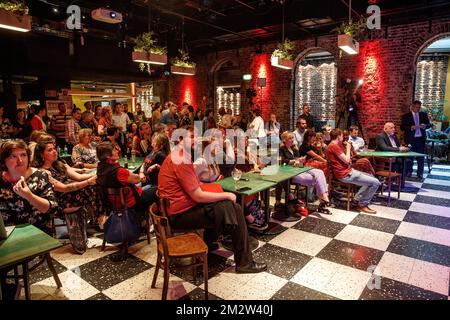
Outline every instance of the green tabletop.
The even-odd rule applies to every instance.
[[[363,157],[424,157],[427,155],[419,153],[410,151],[408,152],[400,152],[380,151],[363,151],[356,154]]]
[[[440,139],[430,138],[425,140],[428,142],[443,142],[445,143],[449,141],[450,139],[446,138],[444,139]]]
[[[131,171],[136,171],[140,168],[143,163],[145,158],[143,157],[136,157],[136,161],[132,162],[131,159],[128,159],[128,169]],[[124,162],[123,158],[120,158],[118,161],[121,166],[124,166]]]
[[[20,225],[15,228],[8,238],[0,242],[0,269],[9,266],[25,261],[34,257],[45,253],[62,246],[60,242],[39,229],[32,225],[24,224],[25,225]]]
[[[251,195],[263,191],[272,187],[276,186],[276,183],[270,181],[266,181],[258,179],[246,178],[250,181],[241,180],[237,182],[237,184],[241,190],[235,190],[235,182],[232,177],[228,177],[214,182],[214,184],[219,184],[222,186],[223,190],[228,192],[232,192],[239,195]],[[251,188],[244,191],[242,191],[242,188],[246,188],[244,187]]]
[[[251,172],[243,174],[243,178],[252,178],[258,180],[268,181],[276,183],[279,183],[286,180],[308,171],[312,169],[311,167],[297,167],[289,165],[284,165],[279,167],[279,171],[273,175],[262,175],[259,173],[251,173]]]

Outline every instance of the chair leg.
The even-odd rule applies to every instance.
[[[101,249],[101,251],[105,251],[106,241],[106,240],[107,239],[103,238]]]
[[[203,270],[204,286],[205,296],[205,300],[208,300],[208,266],[207,253],[205,253],[202,258],[203,260]]]
[[[391,191],[391,178],[389,175],[388,180],[388,203],[390,203]]]
[[[401,177],[399,177],[397,178],[398,190],[398,199],[400,199],[401,185]]]
[[[164,261],[164,280],[163,285],[162,300],[167,300],[168,287],[169,281],[169,261]]]
[[[157,259],[157,263],[156,264],[153,278],[151,286],[153,288],[157,287],[156,286],[156,282],[159,271],[159,268],[161,268],[161,258],[162,258],[160,254],[158,253]]]
[[[347,187],[347,211],[350,211],[350,187]]]
[[[150,216],[146,218],[146,224],[147,240],[148,244],[152,243],[151,242],[150,225],[151,227],[150,221],[151,223],[151,218]]]

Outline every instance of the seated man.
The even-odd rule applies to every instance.
[[[253,273],[265,271],[267,268],[266,264],[255,262],[250,248],[247,229],[242,209],[236,202],[236,196],[228,192],[211,192],[203,191],[191,160],[191,150],[194,144],[193,128],[189,128],[180,139],[172,152],[163,163],[160,169],[158,185],[160,196],[168,199],[169,204],[167,208],[170,224],[175,229],[194,229],[205,228],[204,237],[206,242],[210,244],[217,239],[217,233],[227,229],[231,234],[237,273]]]
[[[345,183],[355,184],[361,187],[354,197],[353,204],[357,206],[358,211],[366,213],[376,214],[375,210],[369,208],[368,206],[373,196],[381,184],[376,178],[372,176],[352,168],[352,163],[350,151],[351,151],[351,143],[346,143],[344,151],[342,130],[337,128],[332,130],[331,135],[331,141],[327,149],[326,155],[334,178]]]
[[[391,122],[387,122],[384,126],[383,132],[377,135],[376,140],[376,150],[379,151],[405,152],[409,152],[409,148],[401,146],[398,138],[395,132],[395,125]]]
[[[443,158],[445,159],[447,155],[448,143],[447,139],[447,135],[442,131],[437,130],[436,124],[432,123],[430,128],[426,130],[427,144],[428,154],[432,154],[433,159],[436,157],[440,159]],[[427,141],[431,139],[436,139],[441,141],[433,141],[435,142]]]
[[[349,135],[348,141],[352,143],[354,150],[357,152],[363,151],[365,146],[365,142],[364,139],[358,136],[359,132],[359,128],[355,125],[351,125],[349,129],[350,137]]]

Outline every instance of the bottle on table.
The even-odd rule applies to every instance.
[[[128,158],[126,153],[124,156],[124,168],[128,168]]]

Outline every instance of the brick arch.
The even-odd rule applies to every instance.
[[[337,69],[338,61],[339,61],[338,56],[338,51],[334,47],[330,49],[325,46],[315,46],[313,47],[309,47],[301,51],[296,57],[294,61],[294,67],[291,72],[291,85],[290,106],[291,104],[290,113],[290,123],[293,129],[295,129],[296,115],[295,97],[296,91],[296,79],[297,81],[296,72],[298,67],[305,57],[310,53],[316,51],[324,51],[329,53],[333,56]],[[336,84],[336,91],[337,89],[337,82]],[[299,107],[301,106],[296,106]]]
[[[417,65],[418,60],[423,51],[430,45],[435,42],[444,38],[446,38],[450,37],[450,31],[446,31],[440,33],[436,35],[433,35],[429,37],[420,37],[423,39],[419,39],[414,42],[419,44],[421,44],[415,47],[419,47],[418,48],[414,56],[413,64],[412,66],[414,69],[414,75],[415,77],[415,72]],[[447,28],[450,29],[450,24],[445,24],[449,27]]]
[[[238,58],[234,55],[230,54],[222,57],[216,62],[214,64],[210,69],[209,71],[210,79],[212,79],[213,84],[210,89],[210,97],[212,97],[214,113],[215,114],[218,112],[216,102],[216,92],[217,82],[215,77],[215,73],[221,68],[221,66],[228,62],[230,62],[239,66],[240,66],[240,62]],[[241,102],[241,107],[242,105],[242,100]]]

